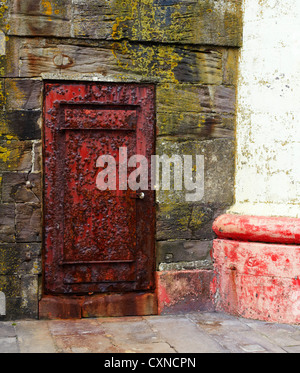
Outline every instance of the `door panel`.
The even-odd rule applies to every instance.
[[[72,84],[45,83],[44,167],[45,180],[44,191],[44,288],[46,293],[82,293],[116,291],[126,291],[154,289],[154,229],[155,225],[154,194],[150,187],[150,176],[151,156],[154,152],[155,115],[154,110],[154,87],[150,85],[145,86],[89,83]],[[129,189],[119,191],[119,150],[126,147],[128,160],[132,155],[139,154],[144,155],[148,161],[149,189],[144,191],[146,197],[142,200],[136,198],[136,192]],[[99,190],[96,185],[97,175],[103,168],[97,167],[97,160],[100,155],[109,155],[114,157],[116,165],[116,190]],[[127,176],[134,170],[128,166]]]

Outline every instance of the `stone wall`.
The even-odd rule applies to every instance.
[[[0,97],[1,101],[0,134],[0,290],[6,295],[6,318],[38,317],[38,301],[42,291],[42,151],[41,138],[43,118],[43,82],[48,79],[155,83],[157,88],[157,154],[172,152],[179,154],[203,154],[205,158],[205,196],[197,203],[185,202],[180,194],[162,191],[157,192],[157,271],[169,271],[200,268],[208,272],[212,267],[210,252],[213,237],[212,222],[233,203],[235,102],[238,55],[242,37],[241,1],[235,0],[83,0],[1,0],[0,5]]]

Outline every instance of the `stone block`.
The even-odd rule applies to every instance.
[[[120,41],[112,44],[112,52],[116,59],[115,63],[117,63],[122,78],[133,76],[143,79],[158,82],[184,83],[188,82],[192,83],[213,84],[222,84],[222,60],[223,48],[208,49],[201,47],[193,47],[188,46],[182,47],[179,45],[151,44],[133,43]]]
[[[106,44],[101,43],[99,47],[87,45],[83,46],[59,43],[51,40],[45,45],[43,39],[37,38],[36,40],[24,41],[20,49],[19,58],[23,61],[20,65],[20,76],[23,77],[41,76],[43,74],[49,74],[64,75],[69,74],[78,77],[78,74],[82,75],[87,74],[99,74],[105,77],[107,74],[116,75],[121,71],[113,54],[111,49]]]
[[[118,16],[113,14],[112,3],[111,1],[99,0],[90,0],[88,1],[74,0],[72,6],[73,4],[73,29],[74,37],[79,38],[107,39],[112,37],[113,29],[112,31],[113,21]]]
[[[0,291],[0,316],[6,315],[6,298],[4,293]]]
[[[192,213],[190,217],[189,226],[192,232],[193,239],[203,239],[210,240],[216,237],[212,229],[212,223],[218,215],[224,212],[226,205],[219,205],[214,203],[212,204],[205,205],[199,204],[195,204],[193,207]]]
[[[26,315],[22,313],[21,304],[21,297],[19,296],[12,296],[14,297],[7,296],[6,301],[6,316],[4,316],[4,320],[16,320],[26,318]],[[1,283],[1,278],[0,281]]]
[[[22,275],[20,287],[21,287],[21,310],[22,314],[29,318],[38,318],[38,296],[39,280],[37,275],[25,274],[27,275]]]
[[[7,97],[6,99],[5,86],[5,80],[4,78],[0,78],[0,107],[3,108],[4,108],[4,107],[6,103]],[[3,122],[1,121],[0,123],[2,124]]]
[[[193,47],[186,47],[176,50],[180,58],[178,65],[173,70],[175,78],[179,83],[183,83],[187,82],[195,84],[196,83],[215,85],[222,84],[222,67],[223,55],[226,49],[220,48],[208,48],[195,46]]]
[[[300,300],[299,261],[300,246],[257,242],[245,242],[232,240],[216,239],[214,243],[214,256],[216,277],[212,289],[216,299],[216,310],[244,317],[272,322],[291,323],[295,324],[300,322]]]
[[[224,212],[225,206],[185,203],[174,203],[170,202],[168,203],[162,203],[158,204],[156,230],[156,237],[158,241],[187,239],[188,240],[211,240],[216,237],[212,229],[212,225],[215,218],[220,214]]]
[[[141,1],[136,0],[129,2],[118,0],[108,3],[104,0],[98,1],[93,0],[88,2],[74,1],[74,22],[75,36],[83,37],[112,39],[116,40],[125,39],[139,41],[150,41],[170,43],[179,43],[215,45],[241,46],[242,20],[241,3],[233,0],[224,2],[220,0],[216,1],[210,0],[200,1],[192,0],[170,1],[166,2],[157,0]]]
[[[0,275],[0,289],[6,294],[7,314],[9,314],[8,310],[10,301],[12,299],[16,299],[21,296],[20,295],[20,280],[19,276],[15,275]]]
[[[16,238],[15,235],[15,208],[14,204],[1,204],[0,213],[0,242],[14,242]]]
[[[4,62],[4,67],[3,74],[1,74],[5,77],[19,77],[19,57],[20,47],[22,42],[22,38],[16,38],[12,37],[7,40],[6,45],[6,56],[3,56]],[[1,67],[1,62],[0,65]]]
[[[186,82],[208,84],[222,84],[223,74],[222,69],[224,48],[209,49],[202,47],[183,47],[177,45],[132,43],[128,41],[102,42],[95,45],[90,41],[83,45],[73,45],[52,40],[45,44],[42,39],[38,38],[36,40],[24,41],[20,48],[19,54],[20,76],[25,77],[40,76],[46,74],[52,74],[74,76],[89,74],[102,76],[105,80],[110,79],[181,83]],[[34,95],[38,94],[38,84],[32,94],[32,100],[34,103]]]
[[[156,251],[157,269],[161,263],[166,263],[166,264],[183,262],[188,264],[197,262],[200,267],[201,263],[203,266],[212,265],[211,257],[210,252],[212,248],[212,240],[172,240],[168,241],[158,241],[156,245]]]
[[[183,155],[189,155],[193,157],[193,162],[196,162],[196,155],[204,155],[204,168],[203,173],[201,172],[196,181],[199,189],[199,200],[190,203],[203,203],[209,207],[212,205],[229,206],[233,200],[234,176],[234,169],[235,165],[234,158],[234,154],[235,148],[233,139],[221,138],[206,140],[183,139],[178,136],[174,137],[158,137],[156,145],[156,153],[159,155],[165,155],[170,158],[175,155],[179,156],[181,161],[183,177],[181,190],[175,190],[172,184],[174,177],[171,173],[170,190],[162,190],[162,174],[157,175],[160,181],[160,189],[156,191],[156,198],[159,203],[168,204],[179,204],[189,202],[189,196],[197,190],[190,191],[185,188],[184,177],[184,159]],[[186,169],[186,178],[193,170]],[[204,186],[204,195],[201,191],[200,186]]]
[[[158,313],[163,315],[166,314],[174,314],[190,312],[207,311],[214,311],[214,306],[211,295],[210,287],[214,277],[213,270],[192,270],[190,271],[172,271],[156,272],[158,303]]]
[[[41,218],[41,206],[38,204],[28,203],[23,204],[16,204],[16,238],[17,242],[40,242],[41,240],[42,221]]]
[[[1,243],[0,246],[0,275],[13,275],[17,273],[19,269],[19,267],[21,263],[21,257],[18,248],[15,243],[8,244],[8,243],[5,244]]]
[[[206,112],[210,111],[211,104],[210,101],[210,94],[209,90],[207,86],[202,86],[191,84],[165,84],[157,86],[157,113],[166,112],[171,112],[184,113],[182,112],[195,113]]]
[[[41,274],[41,243],[0,243],[0,275],[12,275],[17,274],[22,275],[37,275]]]
[[[16,245],[18,250],[20,254],[21,261],[18,272],[23,275],[25,274],[33,276],[40,275],[42,274],[42,266],[41,253],[42,247],[41,243],[17,243]]]
[[[159,112],[157,115],[157,122],[158,136],[166,136],[175,135],[189,137],[192,139],[197,136],[197,139],[224,138],[234,138],[235,116],[231,115],[211,113],[182,113],[168,111],[164,112]]]
[[[221,85],[213,87],[212,87],[211,91],[213,104],[212,105],[212,111],[219,113],[234,114],[235,112],[235,106],[236,100],[235,93],[235,89],[236,88],[228,86]]]
[[[159,204],[158,207],[157,214],[156,233],[156,237],[158,240],[179,239],[191,239],[192,234],[189,225],[189,218],[192,212],[192,206],[189,204]]]
[[[13,111],[8,111],[6,115],[7,119],[7,125],[9,133],[14,136],[17,136],[20,141],[24,140],[41,139],[41,129],[38,123],[41,117],[41,111],[25,110],[15,110]]]
[[[200,113],[235,114],[235,91],[234,87],[229,87],[221,85],[216,86],[216,85],[211,86],[195,84],[162,84],[157,87],[157,109],[158,113],[164,112],[191,113]]]
[[[5,79],[6,110],[10,111],[23,110],[40,110],[42,103],[42,81],[35,79]]]
[[[0,58],[0,76],[3,77],[6,75],[6,70],[7,66],[6,57],[5,55],[1,55]]]
[[[10,24],[8,35],[29,36],[57,36],[64,37],[71,36],[71,25],[70,21],[71,17],[71,3],[67,0],[54,1],[34,0],[13,0],[10,8],[9,23]]]
[[[2,198],[3,202],[19,202],[17,203],[28,202],[39,203],[41,200],[41,174],[35,174],[31,173],[28,175],[27,173],[5,172],[2,179]]]
[[[0,171],[30,171],[32,167],[32,145],[31,141],[19,141],[14,139],[12,140],[9,139],[14,137],[10,135],[6,135],[7,140],[0,140]]]
[[[32,145],[33,147],[33,151],[32,168],[32,172],[37,172],[37,173],[42,171],[42,141],[40,140],[35,140]]]
[[[236,86],[237,84],[238,72],[238,61],[240,52],[240,48],[229,48],[224,51],[223,56],[223,84],[226,85],[232,85]]]

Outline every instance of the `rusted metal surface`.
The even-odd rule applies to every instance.
[[[96,179],[100,168],[96,166],[98,157],[102,155],[113,155],[116,161],[118,181],[119,147],[127,147],[128,158],[136,153],[146,156],[150,168],[150,157],[154,152],[154,134],[155,130],[154,103],[155,90],[152,85],[139,86],[135,85],[84,83],[73,84],[45,83],[44,131],[44,265],[44,292],[51,294],[81,294],[103,292],[154,289],[154,232],[155,226],[154,193],[151,189],[144,191],[145,196],[144,200],[132,198],[133,190],[110,190],[102,191],[96,188]],[[149,168],[149,187],[151,173]],[[133,171],[128,166],[128,173]]]
[[[129,293],[124,294],[94,295],[95,296],[85,298],[82,304],[82,317],[106,317],[137,316],[153,315],[157,314],[157,298],[155,293],[148,292],[140,293],[139,292],[133,293]]]
[[[130,292],[126,293],[97,294],[89,295],[54,295],[47,295],[43,297],[39,304],[39,319],[74,319],[94,317],[112,317],[153,315],[157,314],[157,295],[153,292]]]

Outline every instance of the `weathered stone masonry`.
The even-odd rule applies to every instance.
[[[0,164],[1,195],[0,214],[0,289],[6,296],[6,318],[38,317],[38,302],[42,292],[42,220],[43,188],[41,131],[43,119],[43,84],[45,80],[88,80],[122,82],[150,82],[156,84],[157,153],[205,154],[205,194],[203,200],[196,203],[185,202],[183,195],[160,191],[157,194],[157,272],[160,312],[176,312],[186,308],[195,309],[213,308],[208,286],[213,274],[210,251],[214,234],[211,228],[215,218],[226,210],[233,202],[235,100],[238,56],[242,38],[241,0],[134,0],[130,1],[112,0],[2,0],[0,4],[1,49],[0,86],[1,111]]]

